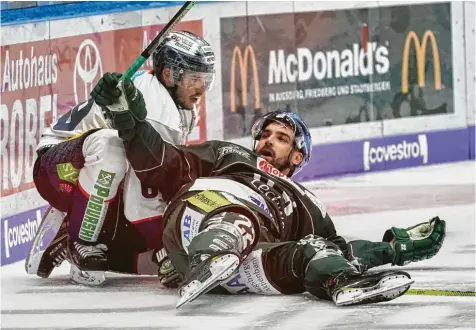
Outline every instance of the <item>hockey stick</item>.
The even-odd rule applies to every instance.
[[[196,1],[187,1],[167,24],[158,34],[140,55],[132,64],[121,77],[121,80],[132,77],[136,71],[140,68],[151,55],[164,39],[181,20],[194,5]]]
[[[415,295],[436,296],[470,296],[474,297],[476,292],[470,291],[448,290],[426,289],[410,289],[404,294],[409,295]]]

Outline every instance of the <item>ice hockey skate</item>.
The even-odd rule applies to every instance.
[[[70,274],[70,278],[74,283],[89,286],[98,286],[104,283],[106,279],[105,277],[105,273],[108,269],[108,263],[105,251],[107,251],[107,246],[103,244],[91,245],[84,245],[77,241],[70,241],[68,243],[68,257],[71,262]]]
[[[101,271],[106,271],[108,268],[108,264],[107,257],[105,253],[107,250],[107,246],[104,244],[88,245],[78,241],[69,240],[68,245],[68,257],[70,258],[71,262],[78,266],[78,268],[84,271],[92,272]]]
[[[401,271],[386,271],[386,272],[366,274],[354,279],[346,279],[343,274],[334,279],[331,287],[333,287],[332,299],[337,306],[356,305],[383,302],[392,300],[404,294],[414,282],[408,273]]]
[[[212,256],[208,255],[196,255],[193,259],[190,266],[190,272],[186,276],[182,285],[179,289],[180,300],[175,307],[178,308],[185,304],[190,302],[219,285],[236,271],[240,264],[240,260],[238,256],[230,252],[223,251]]]

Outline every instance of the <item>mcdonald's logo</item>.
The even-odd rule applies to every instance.
[[[248,72],[249,64],[251,64],[253,82],[254,88],[254,92],[255,110],[261,107],[260,89],[258,71],[255,53],[252,47],[249,45],[245,48],[243,54],[238,45],[234,47],[232,55],[230,82],[230,106],[231,112],[236,112],[235,81],[236,60],[238,59],[238,64],[241,83],[241,101],[245,108],[248,104]]]
[[[425,86],[425,64],[428,40],[431,42],[434,68],[434,81],[435,89],[439,90],[442,88],[441,83],[441,66],[439,52],[437,42],[434,34],[431,30],[426,30],[423,36],[421,44],[418,37],[414,31],[409,32],[405,41],[402,59],[402,78],[401,87],[402,93],[408,93],[408,84],[409,58],[409,53],[412,41],[415,47],[418,84],[421,88]]]

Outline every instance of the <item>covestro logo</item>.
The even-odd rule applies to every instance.
[[[33,241],[36,233],[41,222],[42,215],[40,210],[36,210],[34,218],[28,217],[22,221],[14,221],[7,219],[4,220],[3,225],[4,244],[5,252],[5,256],[8,260],[14,254],[13,251],[16,248],[27,244]]]
[[[402,142],[383,145],[371,145],[371,141],[365,141],[363,145],[363,160],[364,170],[368,171],[372,169],[372,165],[382,163],[416,159],[421,159],[422,164],[428,164],[428,146],[427,137],[424,133],[417,136],[417,141],[407,141],[405,138]]]

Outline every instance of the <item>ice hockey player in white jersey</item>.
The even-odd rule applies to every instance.
[[[28,273],[47,278],[55,266],[59,265],[66,257],[78,268],[72,266],[72,272],[83,271],[103,271],[109,269],[105,252],[107,246],[97,243],[105,218],[114,217],[118,219],[123,216],[131,223],[142,240],[145,250],[150,250],[158,243],[157,238],[149,234],[156,232],[155,228],[162,226],[161,219],[165,206],[160,200],[160,192],[150,189],[139,181],[127,162],[122,141],[118,136],[116,130],[108,129],[108,120],[104,117],[103,110],[92,99],[79,104],[61,117],[43,133],[37,151],[37,159],[34,166],[34,182],[39,193],[51,206],[45,216],[36,236],[25,266]],[[141,92],[133,102],[148,109],[146,120],[171,144],[185,144],[187,136],[196,124],[197,118],[196,105],[205,92],[211,88],[214,78],[214,54],[211,47],[206,41],[192,33],[184,31],[170,33],[153,55],[154,70],[138,72],[133,78],[134,86]],[[91,93],[93,97],[99,98],[103,95],[116,96],[117,89],[107,91],[107,86],[121,78],[119,74],[105,73]],[[42,239],[49,227],[58,231],[55,238],[43,253],[39,252]],[[67,221],[62,220],[67,216]]]

